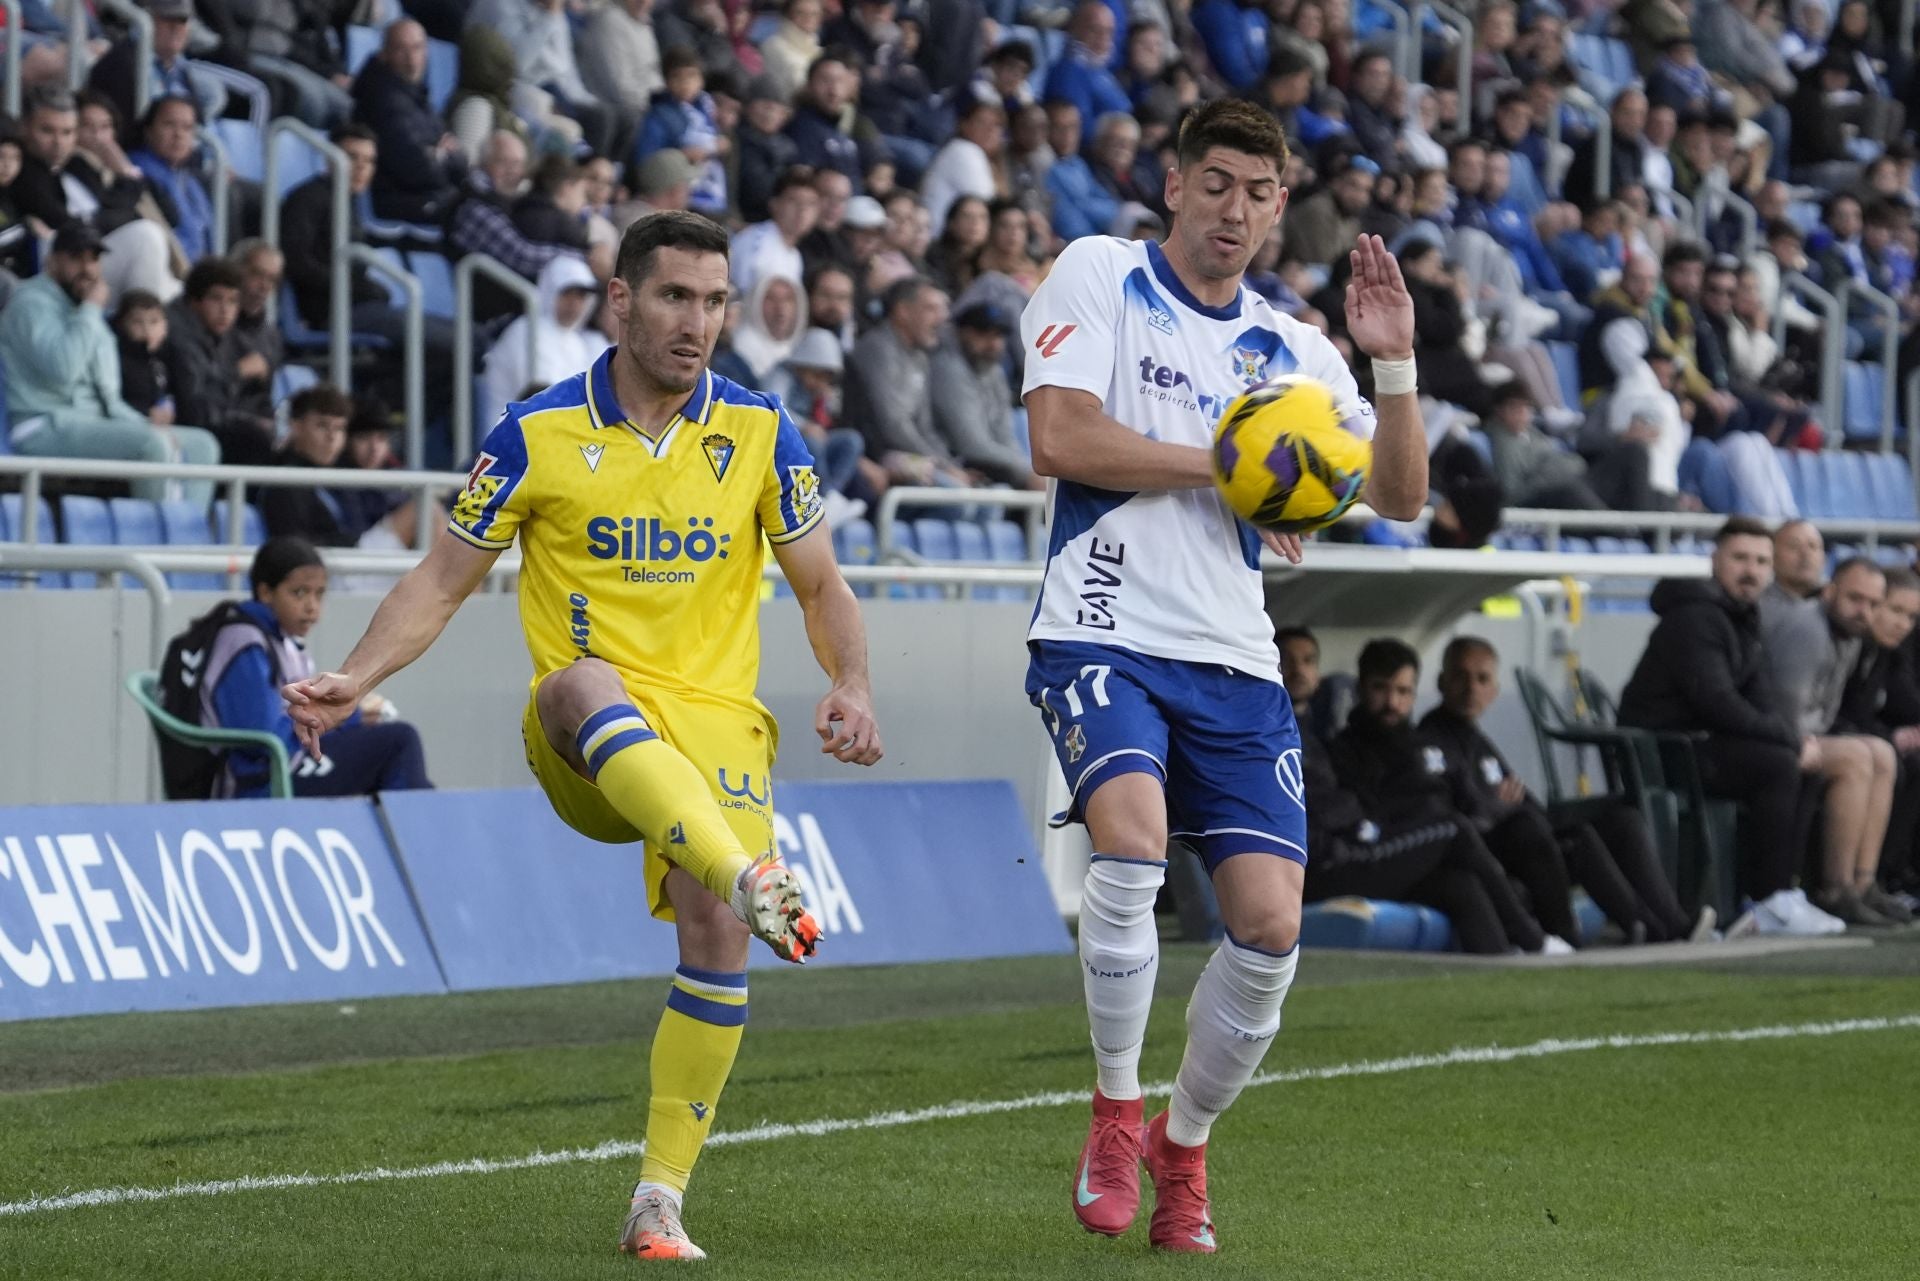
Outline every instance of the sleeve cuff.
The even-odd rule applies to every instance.
[[[510,549],[512,545],[512,538],[502,542],[492,541],[472,533],[456,523],[450,521],[447,526],[449,532],[470,545],[485,551],[502,552]]]
[[[768,540],[776,545],[783,545],[797,540],[821,524],[824,519],[825,506],[823,502],[808,520],[793,529],[780,533],[768,532]]]

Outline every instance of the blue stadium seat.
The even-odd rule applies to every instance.
[[[1595,550],[1594,542],[1586,537],[1574,536],[1562,536],[1559,551],[1570,554],[1593,554]]]
[[[1601,554],[1617,555],[1626,554],[1629,549],[1625,540],[1615,536],[1596,536],[1593,540],[1593,548],[1596,553]]]
[[[459,73],[459,47],[451,42],[429,38],[426,80],[430,104],[436,112],[444,112],[457,85]]]
[[[981,525],[973,521],[960,521],[955,524],[954,529],[958,559],[964,562],[984,564],[992,560],[986,533]],[[994,598],[996,588],[986,585],[974,585],[966,594],[972,599],[982,600]]]
[[[1539,535],[1529,532],[1511,532],[1505,535],[1508,549],[1517,552],[1540,552],[1543,548],[1543,543]]]
[[[319,152],[302,140],[289,133],[280,133],[273,142],[279,165],[278,181],[279,187],[277,194],[280,198],[309,179],[326,171],[326,162]]]
[[[65,494],[60,500],[61,543],[74,546],[111,546],[115,542],[113,525],[109,509],[105,501],[98,498]],[[73,571],[68,574],[68,585],[75,588],[91,588],[97,585],[99,576],[90,572]]]
[[[1888,569],[1905,568],[1910,567],[1912,559],[1909,548],[1904,545],[1884,544],[1876,545],[1871,554],[1875,562]]]
[[[1831,452],[1827,455],[1832,500],[1835,508],[1834,515],[1847,518],[1872,519],[1877,515],[1867,461],[1863,454],[1845,450]]]
[[[244,507],[242,516],[243,544],[250,547],[257,547],[266,541],[266,531],[264,521],[258,509],[250,503]],[[227,499],[218,499],[213,503],[211,526],[215,545],[226,545],[228,541],[229,520]]]
[[[1581,404],[1581,380],[1579,371],[1578,348],[1575,343],[1563,341],[1550,341],[1545,344],[1558,378],[1564,402],[1568,407],[1577,409]]]
[[[357,76],[360,70],[379,50],[384,33],[378,28],[356,24],[345,27],[344,55],[348,74]]]
[[[1025,530],[1016,522],[1002,518],[988,521],[985,526],[990,558],[995,563],[1017,565],[1029,564],[1030,559]],[[1026,590],[1016,586],[1006,585],[993,590],[990,598],[1001,600],[1023,600],[1027,598]]]
[[[235,176],[257,184],[264,178],[264,159],[263,140],[259,127],[250,120],[242,118],[223,118],[213,122],[213,130],[227,150],[229,162]]]
[[[0,541],[22,541],[24,533],[21,495],[13,493],[0,494]],[[39,501],[35,541],[40,544],[56,544],[56,528],[51,505],[44,498]],[[36,580],[41,587],[59,589],[67,586],[67,574],[53,571],[39,571]],[[15,587],[18,583],[12,579],[0,577],[0,587]]]
[[[160,512],[166,544],[172,546],[206,547],[212,542],[208,513],[194,503],[182,500],[161,503]],[[169,585],[176,590],[223,591],[226,585],[224,576],[216,573],[195,573],[179,572],[168,575]]]
[[[290,363],[280,367],[275,373],[273,381],[273,400],[276,407],[290,400],[302,391],[317,384],[322,380],[317,370],[305,365]]]
[[[1879,440],[1881,433],[1881,417],[1884,382],[1879,365],[1849,360],[1845,366],[1843,386],[1843,433],[1847,440]]]
[[[1794,465],[1801,482],[1794,490],[1802,515],[1815,518],[1827,517],[1832,514],[1830,505],[1822,451],[1796,451]]]
[[[419,280],[422,288],[424,314],[430,316],[452,319],[455,308],[455,288],[453,266],[442,253],[416,250],[407,254],[407,266]]]
[[[834,527],[832,533],[837,559],[843,565],[871,565],[876,561],[875,532],[871,523],[864,519],[856,519]],[[873,585],[866,583],[853,584],[855,597],[870,598],[873,594]]]
[[[1793,224],[1805,235],[1809,234],[1821,224],[1821,210],[1819,202],[1803,200],[1789,201],[1785,211],[1786,219]]]
[[[107,502],[113,530],[113,540],[116,545],[150,547],[165,545],[166,540],[159,507],[151,500],[117,497]]]
[[[1909,521],[1920,519],[1920,504],[1916,503],[1914,481],[1907,460],[1898,454],[1880,453],[1867,456],[1877,509],[1882,519]]]
[[[397,310],[403,310],[406,304],[406,293],[400,285],[383,274],[370,272],[374,281],[387,290],[392,306]],[[376,255],[389,265],[401,271],[409,271],[407,258],[397,249],[391,246],[382,245],[373,247]]]
[[[923,517],[912,521],[914,536],[921,556],[928,562],[954,562],[960,559],[954,524],[943,519]],[[915,594],[923,599],[940,598],[946,594],[946,588],[940,585],[922,584]]]

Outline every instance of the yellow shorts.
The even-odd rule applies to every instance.
[[[661,691],[628,683],[627,693],[648,724],[663,740],[686,756],[703,775],[727,823],[751,856],[773,848],[771,769],[778,742],[778,726],[766,711]],[[523,717],[523,740],[529,767],[559,817],[576,832],[602,843],[627,844],[645,839],[615,808],[595,783],[578,773],[548,740],[538,720],[537,700],[530,695]],[[649,841],[643,851],[649,909],[655,917],[671,921],[673,913],[664,893],[664,879],[672,865],[662,850]]]

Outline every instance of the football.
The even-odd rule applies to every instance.
[[[1213,467],[1216,484],[1231,508],[1253,526],[1284,533],[1305,533],[1330,525],[1358,501],[1373,459],[1371,443],[1346,430],[1331,388],[1315,378],[1290,373],[1259,383],[1230,404],[1223,413],[1214,436]]]

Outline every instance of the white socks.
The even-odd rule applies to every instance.
[[[1100,1093],[1111,1100],[1127,1100],[1141,1098],[1138,1068],[1157,972],[1158,950],[1153,907],[1167,867],[1164,861],[1138,861],[1095,854],[1086,875],[1079,926],[1079,946]]]
[[[1168,1141],[1185,1147],[1206,1143],[1213,1121],[1231,1105],[1253,1075],[1279,1028],[1282,1003],[1294,976],[1299,950],[1297,945],[1282,957],[1237,944],[1230,937],[1220,945],[1196,986],[1187,1011],[1188,1040],[1173,1092],[1166,1131]]]

